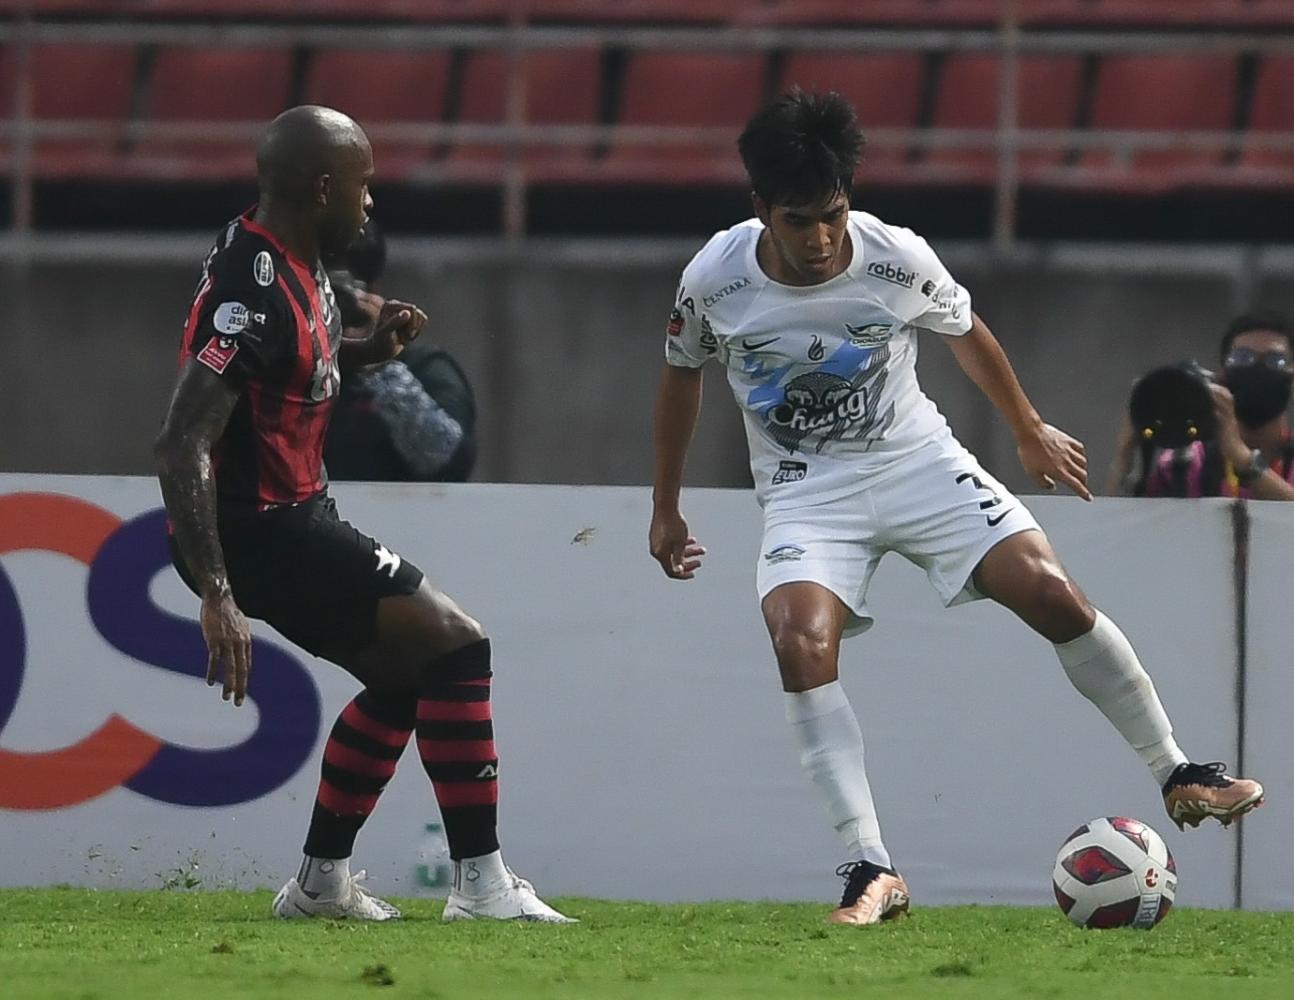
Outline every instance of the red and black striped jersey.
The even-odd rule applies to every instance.
[[[254,222],[252,209],[226,226],[208,255],[186,322],[180,358],[181,367],[193,358],[237,386],[241,395],[223,434],[213,449],[218,502],[267,508],[304,501],[327,487],[323,458],[324,437],[340,381],[338,357],[343,328],[327,275],[317,262],[311,267],[290,253],[271,233]]]

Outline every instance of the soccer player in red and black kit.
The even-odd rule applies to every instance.
[[[257,147],[259,205],[224,228],[206,261],[184,333],[179,379],[156,450],[176,569],[201,600],[200,624],[209,650],[207,684],[223,679],[223,698],[241,706],[248,690],[251,644],[246,614],[264,620],[297,645],[346,669],[365,686],[341,713],[328,739],[301,868],[274,899],[273,913],[284,918],[322,916],[385,920],[400,916],[396,908],[366,891],[348,865],[354,842],[413,733],[441,810],[455,872],[443,919],[493,918],[569,922],[502,863],[497,836],[497,762],[490,711],[490,644],[479,624],[427,582],[419,569],[338,517],[321,460],[324,435],[341,376],[349,369],[390,359],[418,334],[427,317],[413,305],[387,300],[370,330],[345,330],[319,257],[343,249],[357,236],[372,205],[367,187],[374,170],[370,143],[355,121],[331,109],[297,106],[271,123]]]

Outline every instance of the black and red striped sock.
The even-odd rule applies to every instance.
[[[484,856],[497,850],[498,759],[494,741],[490,697],[490,641],[484,638],[436,660],[428,666],[417,708],[417,745],[425,769],[432,780],[443,821],[451,858],[456,859]]]
[[[304,851],[311,858],[337,859],[350,857],[359,830],[376,805],[381,793],[395,772],[396,766],[414,727],[417,700],[408,695],[381,694],[367,689],[346,705],[334,725],[325,747],[320,785]]]

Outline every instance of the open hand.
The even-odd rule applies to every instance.
[[[1083,444],[1052,425],[1043,424],[1037,432],[1018,442],[1017,453],[1024,469],[1037,484],[1049,490],[1055,490],[1057,482],[1063,483],[1077,495],[1088,501],[1093,499],[1087,484],[1087,459]]]
[[[208,686],[214,686],[218,678],[223,679],[222,697],[226,702],[232,697],[235,706],[242,706],[247,690],[251,659],[251,637],[248,622],[236,605],[231,595],[225,594],[202,599],[200,615],[201,630],[209,652],[206,680]]]

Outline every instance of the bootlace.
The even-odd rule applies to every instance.
[[[1232,783],[1231,779],[1225,775],[1226,766],[1224,762],[1217,761],[1204,764],[1187,763],[1178,768],[1170,780],[1170,785],[1182,785],[1197,784],[1210,787],[1228,788]]]
[[[846,884],[841,900],[840,906],[844,908],[853,906],[866,888],[883,870],[878,866],[870,862],[860,861],[845,862],[836,869],[836,875],[846,880]]]

